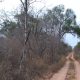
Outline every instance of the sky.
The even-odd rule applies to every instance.
[[[64,42],[68,43],[71,47],[72,46],[73,49],[79,41],[80,43],[80,39],[76,37],[78,36],[77,35],[73,35],[69,33],[67,34],[65,34],[64,37],[65,37]]]
[[[47,8],[50,9],[57,5],[62,4],[65,6],[65,9],[69,8],[72,9],[73,9],[73,10],[77,16],[77,21],[79,24],[80,20],[80,0],[43,0],[41,1],[42,0],[37,0],[39,1],[37,2],[33,4],[32,4],[36,11],[37,11],[42,8],[45,7],[47,10]],[[3,2],[0,2],[0,10],[11,11],[12,11],[17,8],[19,8],[20,3],[21,5],[20,0],[3,0]],[[74,36],[70,34],[66,34],[65,37],[65,42],[69,44],[73,47],[77,44],[78,41],[79,43],[80,39],[77,38],[77,36]],[[38,2],[40,1],[42,2]],[[0,1],[1,1],[2,0],[0,0]]]

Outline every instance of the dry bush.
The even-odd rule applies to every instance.
[[[55,39],[47,35],[39,34],[38,33],[38,37],[35,36],[31,34],[31,35],[27,44],[26,49],[27,49],[26,58],[23,63],[22,66],[23,66],[20,72],[20,68],[21,58],[22,56],[23,46],[20,41],[20,40],[15,37],[11,37],[5,41],[3,41],[3,42],[7,42],[3,45],[4,48],[5,45],[6,49],[4,53],[4,49],[3,47],[3,51],[2,48],[0,48],[2,50],[2,53],[5,55],[1,55],[0,53],[0,57],[2,57],[2,59],[0,58],[1,59],[0,62],[1,60],[0,67],[0,80],[27,80],[37,80],[37,78],[41,78],[45,79],[45,78],[50,78],[53,73],[57,72],[57,70],[58,70],[64,65],[65,59],[64,60],[63,55],[66,56],[63,54],[59,54],[59,49],[58,47],[62,46],[63,45],[59,45],[56,41],[58,40],[55,41]],[[44,38],[43,40],[44,36],[46,36],[45,39]],[[46,75],[50,75],[47,77],[46,76]],[[63,53],[63,51],[60,52],[61,53]],[[2,42],[0,44],[2,45]]]

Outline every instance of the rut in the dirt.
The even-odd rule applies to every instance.
[[[65,80],[76,80],[75,77],[75,69],[74,62],[72,60],[69,65],[69,67],[66,78]]]

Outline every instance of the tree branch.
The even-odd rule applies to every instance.
[[[21,0],[20,0],[24,8],[25,8],[24,2]]]

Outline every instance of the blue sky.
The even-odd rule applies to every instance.
[[[76,34],[75,36],[69,33],[63,36],[65,37],[64,41],[73,47],[72,48],[74,48],[75,45],[76,47],[76,45],[80,40],[80,39],[79,37],[78,39]]]
[[[62,4],[64,5],[66,9],[69,8],[73,9],[75,13],[77,16],[77,22],[80,23],[80,0],[42,0],[42,3],[41,2],[37,2],[33,4],[33,8],[34,7],[36,11],[40,9],[41,8],[45,7],[47,10],[47,8],[50,9],[57,5]],[[20,2],[20,0],[3,0],[2,4],[1,2],[0,5],[0,10],[1,10],[11,11],[17,8],[19,8]],[[65,37],[65,42],[69,44],[74,47],[77,43],[78,42],[80,41],[77,37],[78,36],[74,36],[70,34],[66,34]],[[37,0],[40,1],[41,1],[41,0]],[[24,1],[25,0],[23,0],[23,1]]]

